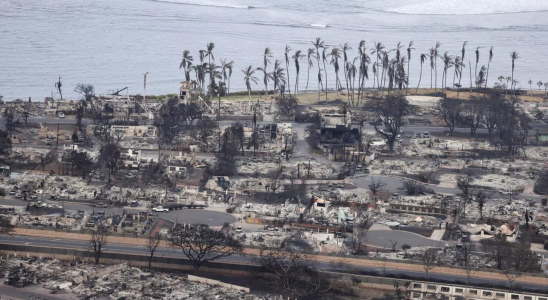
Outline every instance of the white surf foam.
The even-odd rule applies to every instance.
[[[179,0],[154,0],[160,2],[165,2],[181,4],[188,5],[203,6],[220,7],[238,9],[249,9],[254,8],[253,6],[245,5],[239,5],[225,4],[213,2],[203,2]]]
[[[548,0],[435,0],[431,1],[389,9],[387,11],[396,13],[407,14],[421,14],[432,15],[436,14],[443,15],[462,15],[473,14],[471,15],[488,14],[517,13],[526,12],[548,11]]]
[[[328,25],[318,24],[310,24],[310,26],[320,28],[324,28],[328,27]]]

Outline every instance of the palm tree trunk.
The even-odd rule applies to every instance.
[[[490,62],[489,60],[486,74],[485,87],[486,90],[487,88],[488,82],[489,70],[490,66]]]
[[[470,77],[470,93],[472,93],[473,86],[472,82],[472,78],[471,74],[472,76],[471,69],[471,62],[469,61]]]
[[[437,93],[437,56],[435,59],[435,93]]]
[[[307,63],[308,68],[307,77],[307,82],[305,91],[309,90],[308,89],[309,79],[310,70],[310,66],[309,66],[310,64],[310,60],[308,60],[308,65]]]
[[[289,73],[289,64],[287,60],[286,63],[286,67],[287,77],[287,81],[288,83],[290,82]],[[291,95],[290,89],[290,85],[291,84],[287,84],[288,88],[288,94]]]
[[[324,68],[325,80],[326,84],[325,89],[325,98],[327,102],[328,85],[327,76],[327,71],[325,65],[325,59],[323,62]]]
[[[423,65],[421,62],[421,68],[419,80],[416,91],[416,95],[418,92],[418,88],[419,88],[422,77],[422,73]],[[422,60],[421,61],[422,63]]]
[[[409,70],[410,58],[408,61],[408,71],[407,69],[408,84],[406,86],[406,95],[408,94],[409,80],[410,77]]]

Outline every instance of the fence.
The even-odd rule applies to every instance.
[[[349,255],[334,253],[322,253],[315,255],[321,256],[356,259],[361,260],[374,261],[403,264],[416,265],[422,265],[422,262],[418,261],[391,259],[373,257],[354,255]],[[74,234],[81,234],[85,232],[62,229],[44,228],[40,228],[29,226],[18,225],[16,228],[30,229],[47,231],[62,232]],[[147,236],[138,236],[136,237],[132,234],[109,233],[109,236],[140,239],[143,246],[146,242]],[[475,268],[473,272],[486,272],[495,274],[496,273],[501,274],[500,270],[495,269]],[[548,275],[541,273],[521,273],[521,276],[527,276],[541,278],[548,278]],[[439,268],[447,268],[457,270],[465,270],[462,267],[449,265],[440,265]],[[262,247],[254,246],[245,246],[246,249],[262,249]],[[64,249],[68,251],[71,249]],[[0,250],[4,250],[1,247]]]
[[[46,256],[50,255],[54,255],[78,258],[88,258],[92,259],[95,254],[91,251],[73,249],[20,245],[0,244],[0,251],[5,252],[33,253],[42,253]],[[101,255],[101,261],[109,260],[117,262],[117,263],[128,262],[129,265],[134,264],[139,265],[140,262],[148,264],[148,259],[146,255],[130,254],[111,252],[103,252]],[[265,271],[260,266],[252,265],[215,262],[205,262],[202,266],[202,268],[213,269],[218,269],[230,271],[257,272]],[[153,264],[160,264],[166,266],[173,266],[173,270],[177,266],[185,266],[191,269],[193,265],[191,261],[186,259],[162,256],[155,257],[151,260]]]

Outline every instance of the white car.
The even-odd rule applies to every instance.
[[[65,114],[62,112],[58,112],[57,114],[59,118],[65,118]]]
[[[157,206],[159,207],[154,207],[152,210],[155,212],[167,212],[170,210],[166,208],[161,207],[163,206]]]

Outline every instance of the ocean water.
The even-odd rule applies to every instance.
[[[440,53],[447,51],[452,55],[460,55],[461,43],[468,41],[466,60],[475,65],[475,48],[480,47],[480,67],[487,64],[489,47],[494,46],[494,56],[491,65],[489,82],[491,86],[499,75],[511,76],[510,52],[515,50],[522,56],[516,63],[515,77],[522,88],[529,88],[528,80],[548,82],[547,64],[548,0],[271,0],[37,0],[0,0],[0,95],[9,100],[18,98],[40,100],[55,93],[54,83],[62,76],[64,98],[78,98],[73,88],[79,83],[89,83],[94,85],[99,95],[128,86],[130,94],[143,93],[143,73],[147,72],[147,94],[177,93],[179,81],[184,77],[183,71],[178,69],[183,49],[189,49],[198,60],[198,50],[204,49],[208,42],[215,42],[214,56],[217,64],[222,57],[235,62],[231,85],[232,91],[245,89],[241,70],[250,65],[261,66],[263,49],[270,46],[276,58],[283,60],[286,44],[305,53],[315,38],[320,36],[329,45],[336,46],[347,42],[354,48],[349,53],[350,60],[356,56],[359,40],[365,40],[368,47],[373,47],[374,42],[381,42],[392,50],[400,40],[406,48],[409,41],[414,40],[415,44],[410,65],[410,86],[416,86],[420,68],[419,57],[438,41],[442,43]],[[306,60],[301,64],[300,91],[305,89],[307,75]],[[429,66],[425,63],[421,87],[430,86]],[[309,89],[317,88],[316,69],[311,69]],[[332,66],[328,66],[328,85],[334,87],[334,72]],[[291,61],[289,76],[294,86],[295,68]],[[465,68],[463,82],[469,84],[469,69]],[[438,77],[441,82],[441,63],[438,61]],[[372,86],[372,79],[365,85]]]

